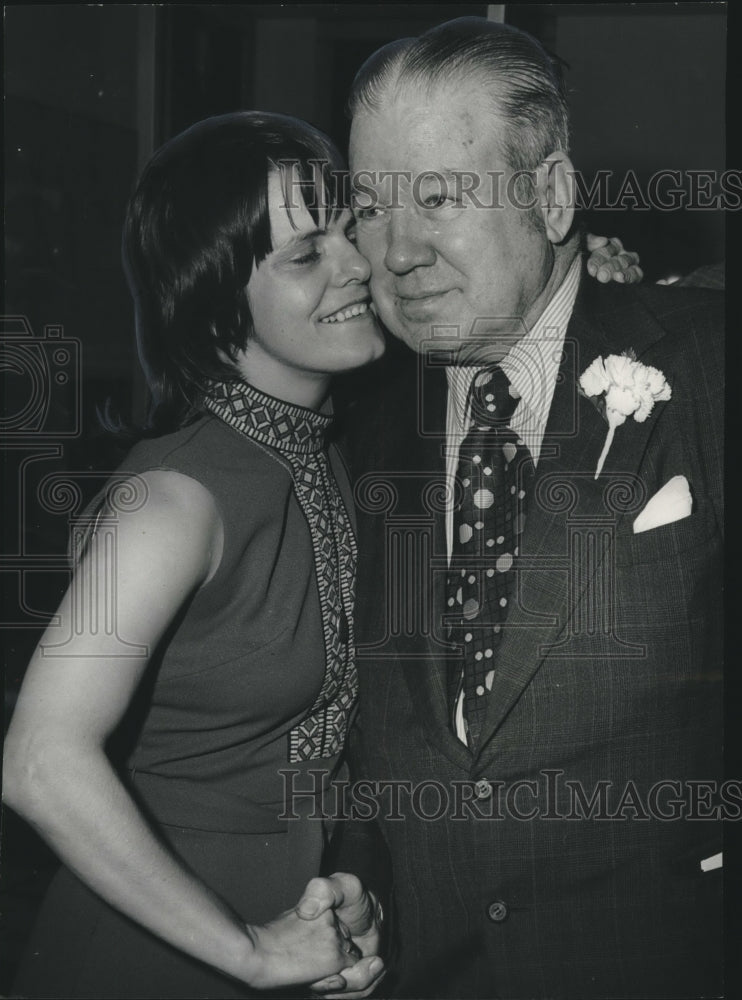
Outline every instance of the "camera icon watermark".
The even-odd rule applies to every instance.
[[[46,325],[41,336],[35,335],[25,316],[2,316],[0,320],[0,370],[3,374],[5,403],[0,419],[0,435],[6,442],[25,441],[49,441],[79,437],[82,426],[81,346],[79,339],[66,337],[61,325]]]

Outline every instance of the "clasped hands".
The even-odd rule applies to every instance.
[[[343,950],[354,962],[335,974],[311,984],[312,991],[325,998],[341,997],[347,1000],[359,1000],[370,995],[383,977],[385,964],[378,954],[381,936],[382,909],[372,893],[366,890],[356,876],[345,873],[336,873],[327,878],[315,878],[310,881],[296,907],[296,913],[302,920],[313,921],[332,911],[337,921],[338,931],[344,939]]]
[[[358,1000],[370,995],[384,974],[384,963],[378,954],[380,942],[381,909],[373,895],[365,889],[356,876],[344,873],[336,873],[329,877],[311,879],[296,906],[264,925],[248,925],[245,929],[251,944],[251,959],[245,981],[257,989],[274,989],[286,986],[305,986],[320,998]]]

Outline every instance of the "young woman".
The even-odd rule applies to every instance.
[[[20,694],[6,745],[5,800],[39,830],[65,863],[50,887],[15,986],[21,997],[239,997],[321,981],[373,953],[379,940],[374,926],[360,945],[332,910],[304,920],[291,909],[318,868],[324,842],[323,801],[336,774],[356,696],[352,616],[356,556],[350,488],[338,452],[328,441],[330,376],[374,361],[384,345],[369,305],[369,268],[352,243],[352,218],[339,199],[341,160],[329,141],[310,126],[285,116],[245,112],[202,121],[164,146],[147,166],[129,206],[124,237],[125,262],[136,307],[140,355],[155,402],[150,435],[135,446],[91,514],[90,529],[68,593],[33,657]]]

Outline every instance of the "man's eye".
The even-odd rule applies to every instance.
[[[456,204],[455,199],[448,197],[441,193],[434,194],[431,194],[422,198],[422,206],[427,209],[434,209],[446,206],[452,206]]]
[[[378,218],[383,214],[383,210],[379,206],[365,207],[358,207],[356,205],[353,209],[354,218],[358,221],[370,221]]]

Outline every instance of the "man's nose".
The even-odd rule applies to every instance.
[[[433,264],[435,260],[435,251],[427,238],[423,229],[407,210],[400,208],[392,210],[388,228],[388,242],[384,261],[387,269],[396,274],[404,274],[419,266],[425,266]]]

